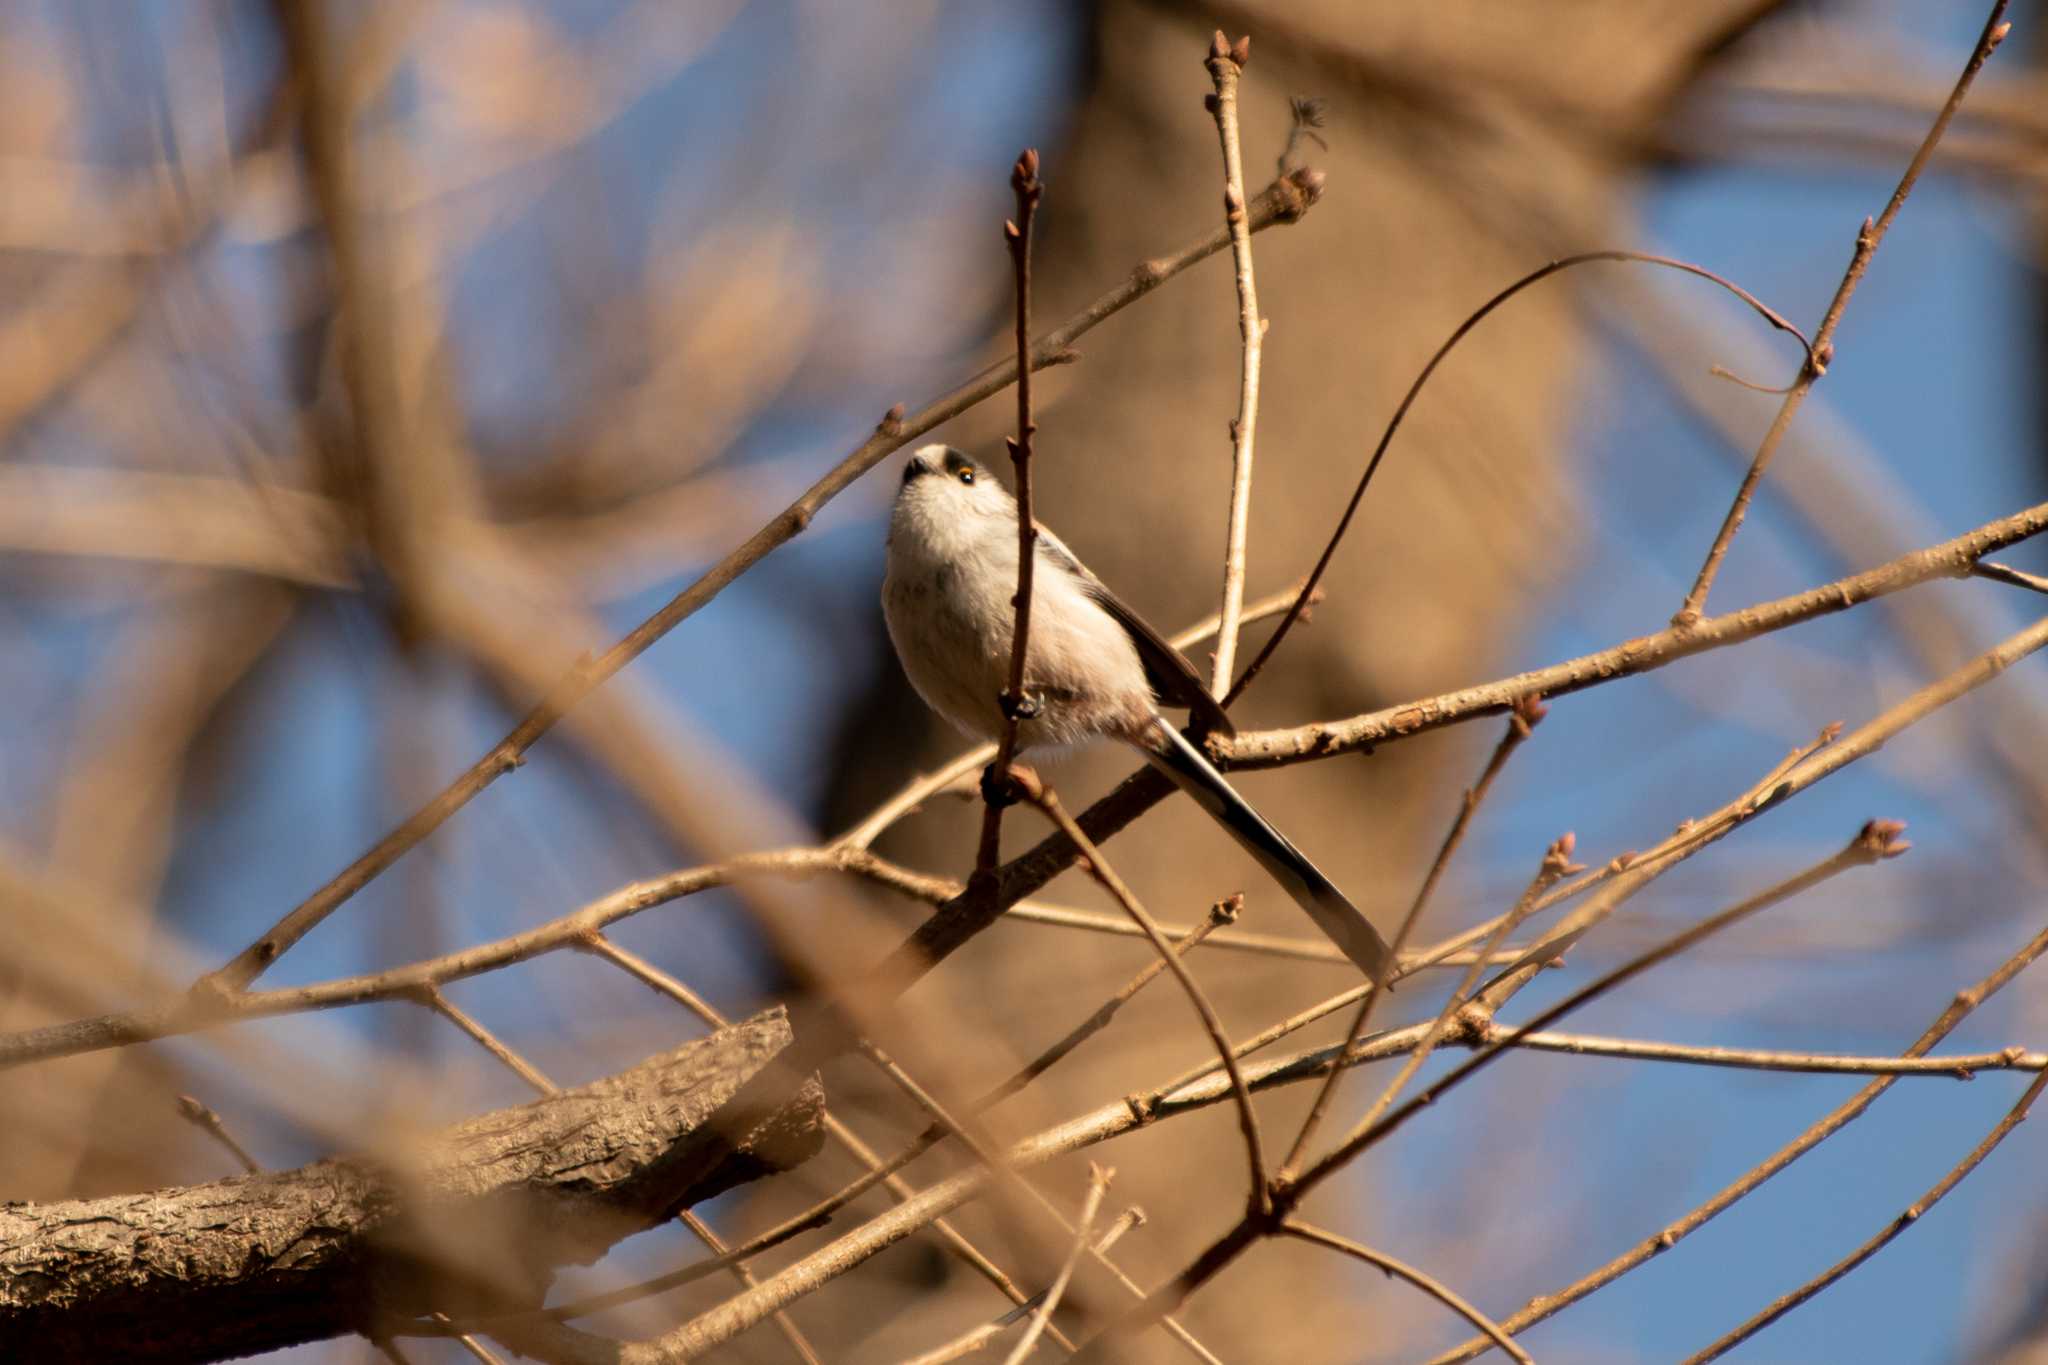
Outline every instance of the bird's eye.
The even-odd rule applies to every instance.
[[[975,481],[975,470],[970,466],[963,466],[957,472],[957,478],[965,485],[972,485]]]

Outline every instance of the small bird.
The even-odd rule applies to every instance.
[[[1160,702],[1186,708],[1199,731],[1232,734],[1232,725],[1187,660],[1089,571],[1054,534],[1039,525],[1018,747],[1067,746],[1106,736],[1130,744],[1192,797],[1281,884],[1326,935],[1367,975],[1376,977],[1388,959],[1388,946],[1365,917],[1315,866],[1236,792],[1195,745],[1159,713]],[[890,520],[882,600],[889,634],[911,683],[930,706],[970,735],[996,739],[1006,723],[1000,697],[1008,685],[1019,560],[1018,509],[1010,491],[965,453],[941,443],[919,448],[906,463]]]

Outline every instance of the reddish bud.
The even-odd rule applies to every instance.
[[[1910,848],[1912,844],[1900,837],[1906,827],[1903,821],[1879,819],[1867,822],[1859,832],[1856,842],[1865,852],[1874,858],[1888,858],[1898,856]]]

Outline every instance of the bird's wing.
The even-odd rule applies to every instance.
[[[1164,703],[1190,711],[1190,725],[1199,733],[1235,734],[1235,728],[1190,662],[1083,564],[1056,535],[1039,523],[1037,527],[1039,549],[1047,558],[1079,579],[1092,599],[1123,627],[1136,649],[1150,685]]]

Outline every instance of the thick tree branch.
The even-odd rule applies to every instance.
[[[796,1079],[774,1064],[793,1036],[779,1008],[597,1082],[466,1121],[401,1154],[334,1159],[298,1169],[89,1201],[0,1205],[0,1360],[104,1361],[117,1323],[124,1362],[210,1361],[353,1332],[382,1336],[379,1323],[432,1311],[506,1310],[536,1304],[558,1266],[593,1261],[617,1241],[736,1185],[808,1160],[822,1142],[823,1092],[815,1078]]]

